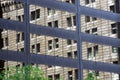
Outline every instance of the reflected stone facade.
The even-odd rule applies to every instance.
[[[30,34],[30,50],[31,54],[40,54],[49,55],[53,56],[70,58],[77,59],[77,41],[73,40],[69,40],[55,37],[46,36],[42,35]],[[39,6],[34,5],[30,5],[29,7],[30,11],[30,18],[29,22],[32,24],[39,25],[46,27],[57,28],[74,31],[76,30],[76,15],[72,13],[67,12]],[[99,18],[81,15],[81,29],[83,33],[91,34],[116,38],[120,38],[118,36],[118,22],[116,22]],[[110,46],[96,44],[85,42],[82,43],[82,48],[83,60],[89,60],[109,63],[118,64],[118,48]],[[3,40],[3,45],[2,49],[5,50],[11,50],[20,52],[24,52],[24,33],[22,32],[17,32],[12,30],[8,30],[2,29],[4,30],[0,31],[2,35],[1,36]],[[78,70],[74,68],[63,67],[50,65],[40,65],[40,66],[45,73],[46,74],[45,76],[52,79],[53,80],[61,79],[66,80],[77,80],[77,74]],[[24,20],[24,11],[23,4],[19,2],[10,1],[6,0],[2,0],[4,1],[1,1],[2,11],[3,12],[2,16],[4,19],[13,20],[21,22],[25,21]],[[103,10],[115,13],[117,13],[117,2],[114,0],[81,0],[81,5],[84,6],[96,9]],[[118,74],[111,73],[98,71],[87,70],[83,70],[84,74],[83,73],[84,78],[86,77],[88,73],[94,72],[96,73],[95,77],[99,79],[97,80],[117,80],[118,78]],[[15,66],[19,65],[20,66],[24,66],[24,63],[19,62],[5,61],[4,66],[7,68],[14,65]],[[75,0],[58,0],[68,3],[75,5]],[[38,64],[31,63],[31,64],[36,65]]]

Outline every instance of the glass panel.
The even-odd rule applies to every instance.
[[[119,63],[119,56],[118,58],[119,54],[119,48],[111,46],[108,46],[96,44],[84,42],[82,44],[82,48],[83,58],[84,60],[88,60],[102,62],[113,63],[114,61],[118,61]]]
[[[115,38],[119,38],[119,29],[118,31],[119,27],[119,22],[111,21],[112,20],[107,20],[99,18],[90,17],[89,15],[89,17],[87,16],[81,15],[81,27],[82,29],[81,30],[83,33],[92,34],[100,36],[105,36]]]
[[[24,32],[17,32],[13,30],[0,29],[2,30],[1,35],[1,49],[6,50],[20,51],[22,51],[23,53],[24,49]]]
[[[30,20],[30,23],[37,25],[39,25],[45,27],[58,28],[62,29],[75,31],[76,29],[76,18],[75,14],[67,12],[54,9],[50,8],[42,7],[34,5],[30,5],[30,16],[32,20]],[[37,17],[38,15],[39,13],[39,17]]]
[[[64,57],[76,59],[77,57],[77,41],[73,40],[68,40],[70,41],[69,43],[67,39],[65,39],[54,37],[39,35],[31,34],[30,47],[30,49],[31,47],[30,52],[34,53],[47,55],[60,57]]]
[[[14,0],[9,0],[11,1],[6,0],[2,1],[4,0],[1,0],[1,5],[3,18],[6,19],[10,20],[14,20],[18,21],[23,22],[24,18],[24,9],[23,6],[24,8],[23,3],[19,2],[15,2]]]
[[[80,5],[85,6],[87,7],[96,9],[101,10],[112,12],[117,13],[117,10],[119,9],[118,6],[118,2],[119,4],[118,0],[101,0],[103,1],[99,0],[82,0],[84,1],[81,0],[81,1]]]

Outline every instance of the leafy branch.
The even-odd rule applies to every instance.
[[[5,68],[0,74],[0,79],[5,80],[48,80],[44,77],[44,73],[39,67],[35,66],[27,65],[29,66],[21,67],[10,67],[10,69],[9,70],[5,70]]]

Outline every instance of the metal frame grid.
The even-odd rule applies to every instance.
[[[80,25],[80,16],[83,15],[90,16],[94,17],[101,18],[118,22],[120,22],[120,14],[94,9],[86,7],[80,6],[80,0],[76,0],[76,4],[75,5],[67,3],[61,2],[54,0],[14,0],[17,1],[22,2],[24,5],[24,22],[21,22],[9,20],[0,19],[0,28],[8,29],[13,30],[20,31],[25,33],[25,42],[24,40],[25,48],[25,54],[20,54],[24,52],[9,51],[5,50],[0,50],[0,59],[5,60],[15,61],[24,62],[26,63],[26,66],[30,62],[39,64],[52,65],[67,67],[78,68],[78,70],[79,80],[83,80],[83,69],[88,69],[101,71],[117,73],[120,74],[120,65],[110,64],[111,63],[98,62],[94,61],[82,60],[82,53],[81,48],[82,42],[89,42],[94,43],[111,46],[120,47],[120,39],[111,38],[88,34],[82,33],[80,29],[81,29]],[[66,58],[49,56],[40,54],[30,54],[30,33],[49,36],[62,38],[67,39],[76,40],[78,41],[77,45],[78,55],[78,59],[70,59]],[[72,31],[60,29],[54,29],[49,27],[39,26],[34,24],[30,24],[29,21],[29,5],[31,4],[37,5],[39,6],[51,8],[69,12],[71,13],[75,13],[76,15],[76,19],[77,29],[76,31]]]

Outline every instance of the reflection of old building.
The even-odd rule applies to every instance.
[[[42,54],[60,57],[66,57],[76,59],[77,57],[77,51],[76,46],[77,42],[73,40],[68,40],[60,38],[47,36],[32,34],[30,36],[31,40],[30,41],[30,52],[33,53],[38,54]],[[30,5],[30,23],[33,24],[51,27],[52,28],[62,28],[62,29],[75,31],[76,29],[76,18],[75,14],[70,13],[49,8],[39,7],[41,6]],[[81,22],[82,32],[89,34],[91,34],[103,36],[113,37],[115,38],[119,36],[117,34],[118,32],[117,22],[115,22],[94,17],[86,16],[82,15],[81,18]],[[119,63],[118,62],[118,50],[116,47],[101,45],[90,43],[84,42],[82,43],[83,49],[82,48],[83,55],[83,59],[103,62],[107,62],[115,64]],[[3,29],[3,31],[0,31],[2,35],[1,36],[3,40],[3,45],[2,49],[18,51],[24,52],[24,33],[22,32],[18,32],[10,30],[7,30]],[[53,80],[56,80],[60,78],[64,78],[64,80],[77,80],[77,69],[55,66],[50,65],[44,66],[46,65],[41,65],[47,76]],[[1,2],[2,9],[3,13],[3,18],[6,19],[14,20],[22,22],[24,21],[24,11],[23,4],[19,2],[9,1],[6,0]],[[117,12],[117,7],[115,4],[114,0],[108,0],[110,1],[104,0],[85,0],[80,2],[82,6],[91,7],[97,9],[113,12]],[[110,80],[110,79],[114,80],[118,78],[118,74],[103,72],[95,71],[97,79],[98,78],[100,78],[100,80]],[[9,66],[14,64],[16,66],[20,64],[25,64],[20,62],[16,62],[6,61],[4,66]],[[73,4],[75,3],[75,0],[62,0],[62,1]],[[93,72],[90,70],[84,70],[84,76],[87,75],[87,72]]]

